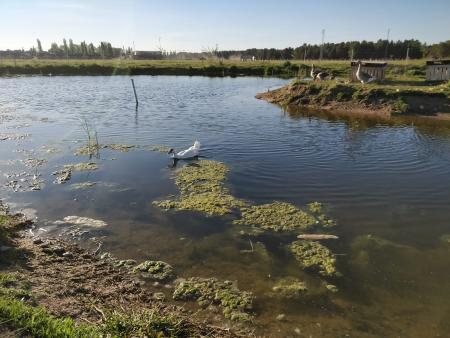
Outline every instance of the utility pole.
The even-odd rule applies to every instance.
[[[324,41],[325,33],[325,29],[322,29],[322,40],[320,50],[320,56],[319,58],[321,62],[323,58],[323,51]]]
[[[304,61],[306,61],[307,52],[307,48],[305,45],[304,57]]]
[[[409,59],[409,55],[410,47],[407,47],[406,56],[406,61],[410,60]]]
[[[387,33],[387,39],[385,51],[385,59],[387,59],[388,55],[389,38],[390,36],[390,28],[388,28]]]

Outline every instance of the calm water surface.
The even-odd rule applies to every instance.
[[[281,79],[176,77],[135,77],[140,103],[139,109],[135,110],[129,77],[112,77],[41,77],[0,79],[0,134],[17,138],[0,142],[1,185],[12,179],[4,175],[15,172],[41,173],[46,185],[40,191],[16,192],[4,186],[1,197],[19,208],[34,208],[41,225],[55,232],[51,223],[71,214],[105,220],[110,225],[98,235],[103,236],[104,249],[121,258],[160,259],[171,263],[181,276],[201,276],[237,280],[240,289],[254,291],[257,332],[274,337],[300,336],[327,337],[349,336],[374,337],[386,336],[415,337],[449,336],[450,332],[450,246],[439,237],[450,232],[450,125],[408,120],[392,123],[333,117],[302,112],[285,112],[278,107],[255,99],[254,94],[287,83]],[[339,292],[306,297],[299,301],[284,301],[271,296],[270,292],[277,279],[289,276],[306,280],[313,291],[322,281],[315,275],[302,271],[284,248],[291,238],[267,235],[252,240],[268,252],[246,253],[250,242],[237,234],[229,218],[207,217],[193,213],[164,213],[150,204],[154,200],[177,192],[171,177],[172,171],[166,154],[139,149],[125,153],[103,150],[96,159],[101,169],[88,173],[74,173],[71,183],[90,181],[104,182],[88,190],[70,190],[70,184],[54,185],[52,173],[64,164],[85,161],[88,157],[74,157],[73,152],[85,142],[82,119],[97,130],[100,143],[116,143],[138,145],[166,145],[179,149],[189,146],[197,139],[203,144],[205,157],[226,163],[231,168],[227,184],[233,195],[259,204],[280,200],[302,206],[312,201],[322,201],[338,224],[334,231],[341,239],[325,244],[338,254],[338,267],[344,276],[328,280],[339,287]],[[26,168],[22,161],[28,158],[44,158],[49,161],[36,169]],[[363,239],[369,234],[389,241],[377,245]],[[278,314],[286,314],[285,321],[274,320]],[[50,146],[58,152],[45,152]]]

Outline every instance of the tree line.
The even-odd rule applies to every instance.
[[[371,41],[354,41],[335,43],[325,43],[322,48],[323,52],[323,59],[339,60],[352,59],[404,59],[408,57],[412,59],[429,58],[443,58],[450,57],[450,40],[434,44],[428,45],[417,40],[390,41],[381,39],[375,42]],[[219,57],[226,59],[239,54],[243,58],[249,58],[254,57],[259,60],[266,60],[319,59],[320,55],[321,45],[315,44],[305,44],[294,48],[290,47],[282,49],[269,48],[259,49],[254,48],[241,51],[234,50],[216,52]]]
[[[354,59],[404,59],[408,57],[412,59],[429,58],[450,58],[450,40],[429,45],[414,39],[399,41],[380,40],[376,41],[354,41],[335,43],[326,43],[322,46],[317,44],[304,44],[295,48],[291,47],[281,49],[269,48],[238,50],[224,50],[220,51],[217,47],[209,51],[202,51],[202,53],[168,52],[162,50],[154,52],[142,52],[136,56],[143,59],[148,57],[162,59],[190,58],[194,59],[213,56],[222,59],[227,59],[239,57],[243,59],[272,60],[303,60],[319,59],[322,51],[323,59],[339,60]],[[44,51],[40,40],[36,39],[36,46],[29,49],[0,51],[0,57],[7,58],[30,58],[83,59],[94,59],[101,58],[105,59],[134,57],[134,51],[130,48],[113,48],[110,42],[101,42],[96,46],[92,43],[87,43],[83,41],[78,44],[74,43],[72,39],[63,39],[62,44],[53,42],[48,50]]]
[[[74,43],[72,39],[67,40],[63,39],[62,44],[57,44],[56,42],[52,42],[50,47],[47,51],[43,49],[40,39],[36,39],[36,46],[31,47],[29,50],[12,50],[0,51],[0,55],[3,57],[18,58],[46,58],[65,59],[63,58],[72,59],[90,59],[98,58],[109,59],[119,57],[126,53],[131,53],[131,47],[127,50],[120,48],[113,48],[110,42],[100,42],[100,44],[96,46],[92,43],[87,43],[83,41],[78,44]]]

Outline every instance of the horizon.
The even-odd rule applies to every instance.
[[[450,24],[446,18],[450,10],[450,2],[435,0],[424,3],[420,1],[399,1],[394,3],[383,0],[375,4],[361,4],[353,0],[346,0],[346,6],[327,0],[317,2],[284,0],[277,4],[249,0],[244,3],[233,0],[226,3],[210,3],[204,0],[198,0],[187,3],[177,0],[168,5],[159,0],[150,2],[135,0],[124,6],[117,1],[89,0],[42,0],[36,1],[26,0],[19,3],[8,0],[0,4],[4,18],[0,23],[0,29],[10,32],[0,40],[0,50],[28,49],[36,45],[36,39],[40,39],[44,50],[49,49],[51,42],[62,43],[63,38],[72,39],[76,44],[81,41],[92,42],[97,45],[102,41],[108,41],[115,47],[133,47],[137,50],[174,50],[178,52],[197,52],[217,46],[219,50],[243,50],[253,48],[275,48],[280,49],[308,44],[321,44],[322,29],[326,29],[324,43],[334,43],[350,41],[370,41],[385,40],[390,29],[389,41],[414,39],[429,44],[448,40],[450,35]]]

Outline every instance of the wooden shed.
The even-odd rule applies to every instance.
[[[427,61],[426,64],[426,80],[429,81],[441,81],[450,80],[450,60],[435,60],[431,61]]]
[[[361,70],[371,75],[376,77],[377,81],[383,81],[385,78],[385,71],[387,64],[386,62],[372,62],[362,61],[361,64]],[[356,73],[358,68],[358,62],[356,61],[352,61],[351,64],[352,72],[351,77],[351,81],[359,81],[356,77]]]

